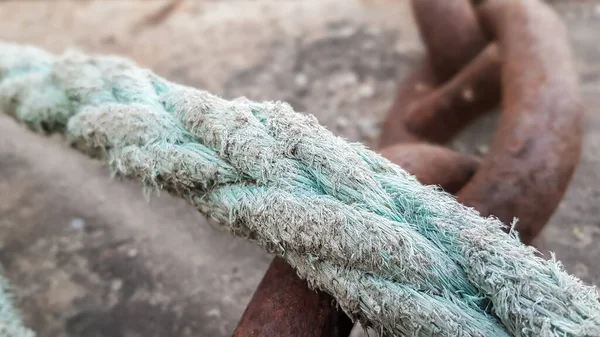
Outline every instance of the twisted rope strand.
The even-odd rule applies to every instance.
[[[314,117],[295,113],[289,105],[279,102],[256,103],[243,98],[229,101],[198,90],[172,83],[117,57],[90,57],[73,52],[57,57],[32,47],[0,42],[0,109],[39,133],[63,132],[76,148],[88,154],[106,159],[115,175],[136,179],[149,189],[161,188],[190,201],[198,210],[236,235],[242,236],[285,258],[312,286],[332,294],[349,315],[391,336],[600,336],[600,305],[597,291],[566,273],[558,262],[535,257],[534,250],[521,244],[516,236],[503,233],[503,224],[493,218],[485,218],[434,187],[421,185],[405,171],[361,145],[348,143],[319,125]]]

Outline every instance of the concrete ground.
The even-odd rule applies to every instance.
[[[71,150],[59,139],[48,139],[30,133],[3,115],[0,119],[0,260],[11,282],[26,323],[37,331],[39,337],[138,337],[229,336],[271,258],[254,246],[211,228],[204,218],[182,202],[166,195],[152,196],[149,202],[135,183],[111,180],[104,166]],[[396,85],[423,51],[405,1],[380,0],[228,1],[183,1],[165,10],[166,1],[129,1],[28,1],[0,2],[0,38],[25,43],[33,43],[57,53],[73,46],[92,53],[115,53],[124,55],[168,78],[231,98],[243,95],[253,99],[287,100],[299,111],[311,113],[332,130],[350,139],[372,144],[378,135],[380,122],[393,97]],[[554,1],[554,5],[568,24],[587,107],[583,157],[567,194],[542,236],[568,270],[589,283],[600,285],[600,117],[596,110],[600,102],[600,46],[596,40],[600,27],[600,1]],[[495,120],[492,116],[471,127],[452,146],[464,152],[482,153],[492,132]]]

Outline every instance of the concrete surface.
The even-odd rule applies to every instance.
[[[72,151],[58,139],[47,139],[29,133],[3,115],[0,119],[0,262],[4,265],[27,324],[34,328],[40,337],[130,337],[229,336],[271,258],[257,248],[211,228],[202,217],[184,203],[165,195],[148,199],[134,183],[113,181],[103,166]],[[57,53],[72,46],[93,53],[117,53],[128,57],[170,79],[212,91],[229,98],[244,95],[254,99],[287,100],[298,110],[316,115],[323,124],[347,138],[372,144],[378,135],[379,124],[395,93],[395,85],[420,55],[421,47],[406,1],[379,0],[229,1],[183,1],[165,11],[166,1],[17,1],[0,3],[0,38],[26,43],[34,43]],[[568,23],[587,106],[585,146],[581,163],[567,195],[543,235],[549,246],[573,273],[592,284],[600,284],[600,169],[600,117],[594,108],[600,103],[600,48],[596,39],[600,26],[600,3],[588,1],[554,1],[554,5]],[[451,146],[465,152],[482,153],[493,129],[495,119],[489,116],[470,128]]]

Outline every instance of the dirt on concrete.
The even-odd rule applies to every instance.
[[[147,197],[135,183],[111,180],[107,170],[99,163],[78,154],[57,138],[44,138],[30,133],[3,115],[0,119],[0,259],[12,284],[26,323],[42,337],[134,337],[229,336],[271,259],[254,246],[211,227],[204,218],[186,204],[167,195]],[[374,145],[382,119],[394,96],[396,85],[423,51],[406,1],[377,0],[231,1],[131,1],[18,1],[0,2],[0,38],[23,43],[32,43],[55,52],[74,47],[90,53],[114,53],[126,56],[170,79],[232,98],[243,95],[258,100],[286,100],[298,111],[314,114],[322,124],[351,140]],[[600,102],[600,48],[596,40],[600,25],[600,3],[588,1],[558,1],[553,4],[568,24],[586,103],[585,145],[581,162],[569,190],[543,234],[550,248],[571,272],[592,284],[600,284],[600,117],[595,110]],[[457,150],[477,154],[484,153],[495,124],[494,115],[476,122],[450,145]]]

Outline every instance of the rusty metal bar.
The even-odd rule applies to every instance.
[[[438,185],[444,190],[450,193],[455,193],[465,185],[475,173],[479,165],[479,161],[476,157],[462,154],[440,146],[423,143],[418,143],[410,144],[397,144],[386,148],[381,151],[382,155],[415,176],[422,183],[428,185]]]
[[[412,0],[413,14],[427,50],[428,57],[438,81],[443,82],[451,78],[477,55],[481,52],[488,43],[486,36],[480,29],[478,20],[469,0]]]
[[[502,76],[503,98],[500,124],[488,153],[474,177],[457,195],[459,201],[476,208],[484,215],[494,215],[507,222],[516,217],[520,218],[517,229],[523,242],[528,243],[536,236],[552,215],[563,195],[579,160],[582,138],[582,124],[583,106],[565,28],[557,14],[547,5],[537,0],[508,1],[504,0],[488,0],[483,3],[478,10],[484,27],[497,38],[503,59]]]
[[[438,80],[434,72],[428,57],[426,55],[407,76],[400,85],[393,103],[382,124],[382,132],[379,141],[379,147],[382,148],[398,143],[419,142],[422,140],[419,136],[408,130],[406,126],[405,120],[407,112],[407,107],[418,100],[434,91],[438,84]]]
[[[311,290],[305,281],[300,279],[292,268],[282,258],[275,258],[264,276],[234,332],[233,337],[322,337],[348,337],[353,324],[347,316],[336,308],[333,298],[325,293]],[[382,150],[385,156],[406,169],[421,181],[439,185],[449,191],[457,191],[469,180],[476,170],[479,161],[474,157],[460,154],[439,146],[424,144],[401,144]]]
[[[414,15],[427,49],[427,53],[401,84],[393,104],[383,123],[379,146],[383,147],[402,142],[416,142],[427,138],[431,134],[418,134],[419,130],[409,130],[406,121],[408,117],[409,109],[415,103],[432,93],[439,85],[443,84],[470,62],[484,49],[488,42],[480,27],[474,11],[468,0],[412,0]],[[435,109],[443,105],[446,96],[438,96],[433,101],[438,103],[436,107],[429,104],[427,109]],[[490,101],[482,95],[478,95],[479,101]],[[478,73],[473,77],[479,78]]]
[[[404,113],[406,129],[421,139],[437,143],[443,143],[448,141],[452,138],[466,125],[484,113],[498,106],[501,99],[500,74],[501,62],[496,43],[491,43],[471,62],[451,79],[424,97],[417,100],[406,108]]]
[[[440,185],[448,191],[456,192],[460,201],[477,209],[484,215],[494,214],[507,223],[515,216],[521,219],[519,230],[523,242],[528,243],[537,235],[560,201],[578,161],[581,144],[581,100],[562,23],[549,7],[537,0],[501,0],[473,1],[481,5],[474,11],[465,0],[413,0],[415,14],[429,53],[419,63],[403,83],[384,123],[380,145],[389,147],[382,151],[384,155],[414,174],[423,183]],[[242,318],[234,336],[293,337],[347,336],[351,325],[346,317],[337,312],[331,298],[324,294],[310,291],[307,286],[283,260],[275,259]],[[422,142],[427,141],[442,142],[448,140],[464,125],[497,104],[501,93],[503,98],[503,112],[497,133],[489,152],[482,161]],[[497,38],[497,45],[486,43],[491,38]],[[478,19],[484,30],[474,23]]]
[[[291,266],[281,258],[275,258],[265,274],[243,315],[232,337],[289,337],[316,337],[320,336],[335,337],[346,337],[350,334],[353,324],[347,316],[337,309],[331,296],[324,293],[311,290],[306,282],[299,278]]]

